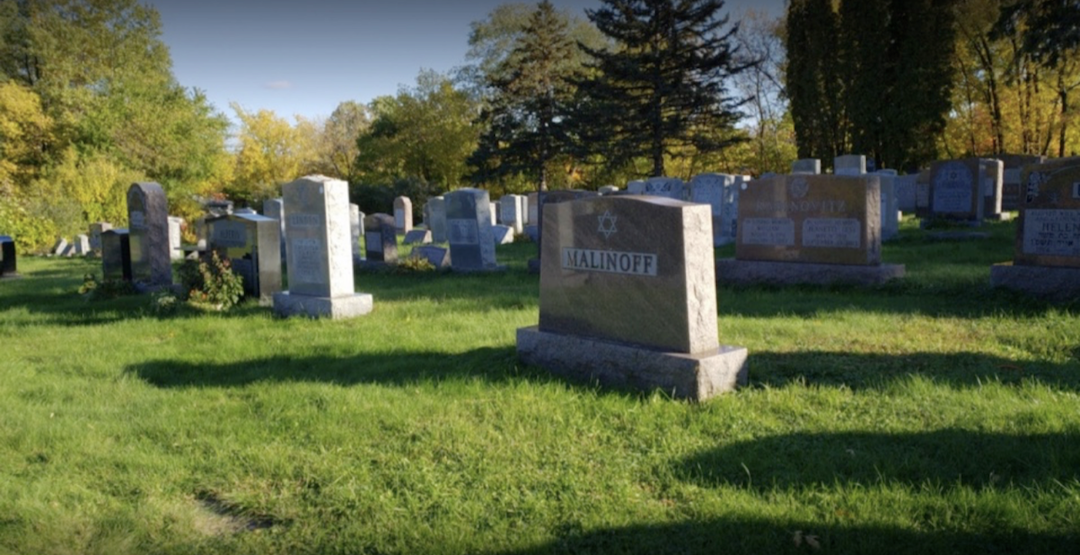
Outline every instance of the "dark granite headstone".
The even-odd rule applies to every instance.
[[[880,263],[881,243],[880,192],[878,176],[787,175],[755,180],[740,192],[736,260],[745,260],[858,265],[876,265]]]
[[[366,256],[366,261],[374,262],[396,263],[398,259],[397,246],[397,231],[395,219],[387,214],[377,213],[364,218],[364,225]]]
[[[13,277],[17,276],[17,259],[15,243],[12,237],[4,235],[0,237],[0,277]]]
[[[282,290],[282,281],[280,251],[280,223],[275,219],[255,214],[238,213],[207,219],[208,233],[208,247],[218,252],[220,256],[229,260],[233,271],[243,278],[245,295],[258,298],[263,302],[271,302],[274,294]]]
[[[652,196],[614,195],[546,205],[543,216],[544,236],[540,290],[539,326],[518,330],[518,354],[523,360],[561,373],[645,388],[661,388],[679,397],[701,399],[732,388],[746,380],[746,349],[719,347],[711,212],[708,206]]]
[[[983,220],[984,201],[983,196],[983,170],[977,158],[936,162],[930,167],[930,216],[962,221],[977,222]]]
[[[101,235],[103,280],[115,280],[132,281],[133,276],[131,262],[130,239],[129,230],[124,228],[106,230]]]
[[[136,286],[148,289],[154,289],[173,284],[172,273],[167,199],[164,191],[160,185],[154,182],[133,184],[127,192],[132,279]]]
[[[452,268],[456,271],[490,271],[500,269],[496,260],[492,223],[491,203],[487,191],[471,188],[465,188],[453,191],[444,195],[448,237],[451,253]]]

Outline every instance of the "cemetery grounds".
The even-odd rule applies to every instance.
[[[1063,553],[1080,551],[1080,303],[1054,305],[989,288],[989,266],[1013,259],[1014,223],[985,223],[991,240],[931,241],[912,219],[904,219],[900,240],[884,244],[883,261],[907,265],[907,279],[880,287],[722,287],[718,290],[720,342],[749,348],[750,386],[700,404],[672,400],[662,392],[639,393],[565,381],[515,361],[515,330],[538,323],[538,277],[524,271],[535,244],[498,246],[505,273],[485,275],[357,272],[357,290],[375,295],[373,314],[348,320],[277,319],[252,300],[225,314],[187,310],[164,316],[153,310],[149,296],[88,301],[76,293],[85,273],[100,273],[100,260],[21,257],[21,279],[0,281],[0,554],[373,553],[543,554],[548,553]]]

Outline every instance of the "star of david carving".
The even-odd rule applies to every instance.
[[[599,233],[603,234],[606,239],[610,238],[611,235],[617,232],[616,226],[615,226],[617,218],[608,210],[599,216]]]

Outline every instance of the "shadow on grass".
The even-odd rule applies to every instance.
[[[885,388],[898,381],[908,379],[913,376],[923,376],[937,383],[959,388],[974,388],[993,382],[1009,385],[1019,385],[1031,381],[1062,389],[1080,391],[1080,345],[1071,350],[1072,362],[1064,364],[1044,362],[1019,362],[999,357],[975,353],[952,353],[871,354],[844,352],[816,352],[812,351],[788,353],[750,352],[750,382],[752,386],[783,387],[794,383],[821,386],[844,386],[854,390],[870,388]]]
[[[917,530],[881,525],[844,524],[834,518],[816,522],[743,518],[727,518],[669,524],[640,525],[583,532],[569,530],[556,541],[516,551],[504,551],[500,555],[597,554],[649,555],[666,554],[695,555],[738,554],[742,555],[835,553],[852,554],[978,554],[991,553],[1032,554],[1075,553],[1077,537],[1069,534],[1039,533],[1027,530],[998,527],[982,533],[952,530]]]

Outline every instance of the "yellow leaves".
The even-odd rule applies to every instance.
[[[44,159],[46,149],[53,139],[53,122],[42,110],[39,96],[27,87],[13,82],[0,83],[0,184],[11,182],[17,185],[24,185],[32,179]]]
[[[280,185],[299,177],[313,156],[312,152],[317,127],[311,122],[298,117],[295,127],[272,111],[264,109],[251,113],[234,103],[232,107],[241,122],[241,130],[238,137],[239,147],[236,153],[232,192],[245,200],[259,200],[276,196]]]

